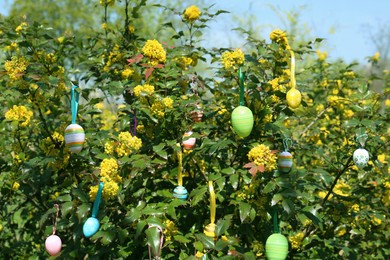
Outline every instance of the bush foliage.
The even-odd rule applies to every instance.
[[[280,232],[289,239],[289,258],[306,259],[360,258],[389,259],[390,226],[389,222],[390,182],[388,165],[389,119],[389,73],[384,73],[383,88],[377,94],[370,87],[376,75],[363,76],[357,64],[328,61],[325,53],[313,51],[322,40],[317,38],[308,43],[291,45],[297,60],[297,88],[302,92],[302,104],[296,109],[289,108],[285,99],[291,80],[290,45],[283,31],[274,31],[270,39],[259,40],[248,32],[248,46],[256,46],[248,50],[204,47],[200,38],[209,22],[226,12],[209,8],[184,10],[179,13],[168,7],[156,6],[179,18],[179,22],[166,21],[162,28],[172,34],[170,43],[160,42],[156,39],[144,39],[131,23],[131,16],[140,15],[140,6],[130,6],[127,0],[123,25],[115,29],[106,18],[101,30],[82,35],[68,33],[56,38],[50,28],[30,20],[4,19],[0,21],[0,46],[4,51],[0,58],[1,147],[0,156],[1,207],[0,216],[0,255],[6,258],[48,258],[43,241],[52,233],[57,203],[60,209],[55,231],[64,244],[59,258],[144,259],[151,257],[167,259],[265,258],[265,241],[273,232],[272,217],[276,212],[279,217]],[[71,122],[70,91],[73,84],[80,95],[77,123],[85,129],[86,140],[80,153],[71,153],[64,144],[64,130]],[[241,138],[232,131],[231,113],[239,104],[239,69],[243,72],[245,85],[244,103],[254,114],[254,127],[249,137]],[[101,225],[99,231],[90,238],[84,238],[82,225],[90,215],[99,180],[106,182],[98,216]],[[210,180],[214,188],[216,197],[216,240],[202,232],[210,222]],[[275,157],[286,148],[293,154],[293,168],[288,174],[277,170]],[[354,166],[352,152],[363,145],[371,158],[364,170]],[[175,199],[172,194],[178,183],[178,173],[182,170],[183,184],[190,194],[187,200]],[[197,142],[193,149],[183,148],[183,134],[191,130]],[[110,12],[111,1],[101,1],[106,14]],[[372,57],[368,64],[375,67],[378,57]],[[289,139],[293,142],[285,148],[283,142]]]

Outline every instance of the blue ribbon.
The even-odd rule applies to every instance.
[[[76,124],[77,114],[78,110],[79,94],[75,89],[79,87],[73,85],[71,91],[71,106],[72,120],[72,124]]]
[[[92,217],[94,217],[95,219],[98,214],[99,207],[102,195],[102,191],[104,186],[104,183],[102,182],[100,182],[99,187],[94,203],[92,213]]]

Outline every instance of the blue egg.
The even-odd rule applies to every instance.
[[[93,217],[89,217],[91,218],[88,218],[86,222],[85,222],[83,226],[83,230],[84,236],[88,238],[94,235],[98,230],[100,226],[100,224],[97,218]]]
[[[185,187],[181,186],[177,186],[174,190],[173,192],[173,196],[177,198],[182,200],[186,200],[188,196],[188,193]]]

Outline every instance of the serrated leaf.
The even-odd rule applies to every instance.
[[[266,193],[272,192],[276,187],[276,183],[272,180],[270,181],[269,181],[265,187],[264,186],[263,192]]]
[[[277,204],[277,203],[283,199],[283,198],[282,194],[278,193],[276,194],[274,194],[274,195],[271,202],[271,206],[273,206]]]

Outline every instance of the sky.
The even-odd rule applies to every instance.
[[[326,38],[323,45],[320,49],[328,52],[330,59],[342,58],[347,62],[357,61],[363,63],[367,60],[366,57],[371,56],[377,51],[374,47],[370,40],[370,33],[378,31],[379,26],[390,25],[390,0],[239,0],[206,0],[205,3],[215,4],[212,10],[217,10],[222,9],[230,12],[230,14],[223,14],[217,20],[211,24],[207,40],[209,44],[221,47],[242,47],[243,43],[243,39],[238,38],[236,33],[230,30],[238,26],[236,17],[246,18],[253,17],[253,21],[259,29],[260,38],[268,38],[269,33],[274,29],[278,28],[283,30],[287,29],[281,18],[270,7],[270,4],[282,13],[294,10],[300,10],[300,24],[304,25],[302,29],[305,33],[309,30],[309,38]],[[12,0],[0,0],[0,13],[6,14]],[[187,0],[189,5],[196,4],[196,0],[191,1]],[[157,1],[150,0],[150,2],[159,2]]]

